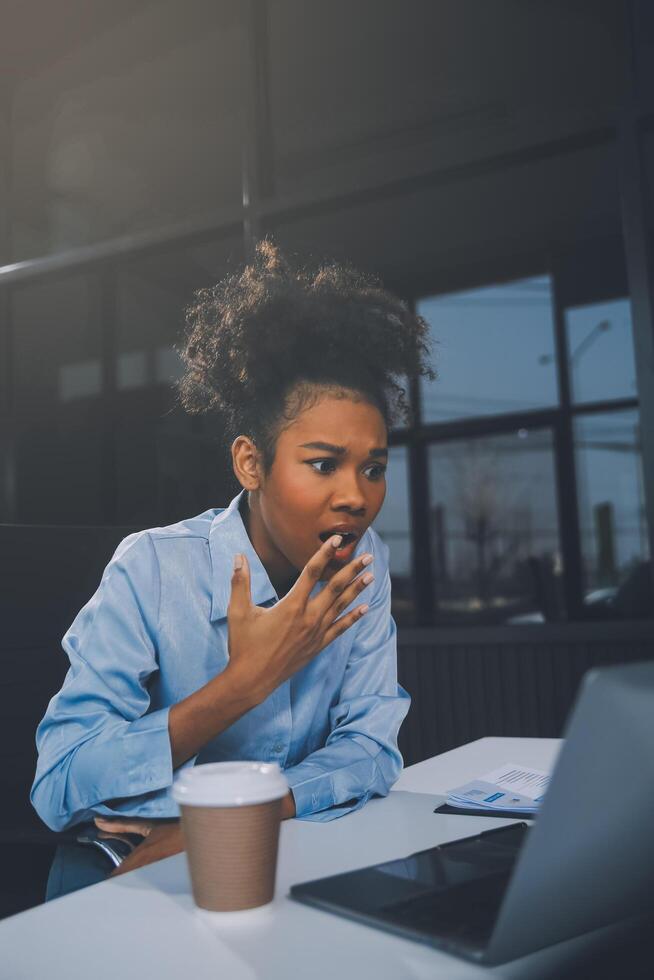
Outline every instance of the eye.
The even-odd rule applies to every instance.
[[[384,478],[386,471],[386,467],[384,464],[374,463],[367,467],[364,471],[370,481],[376,481]]]
[[[308,464],[317,472],[322,475],[327,475],[334,472],[336,468],[336,461],[331,458],[323,458],[323,459],[307,461]]]

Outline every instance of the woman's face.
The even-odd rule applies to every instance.
[[[337,532],[344,535],[343,543],[323,576],[326,580],[351,559],[360,537],[379,512],[386,493],[387,431],[381,412],[367,401],[327,394],[304,410],[278,436],[273,464],[268,474],[262,476],[259,489],[251,497],[249,531],[252,542],[274,585],[293,579],[326,539]]]

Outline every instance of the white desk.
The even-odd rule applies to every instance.
[[[219,916],[198,912],[193,905],[184,854],[179,855],[66,896],[0,922],[0,979],[20,980],[93,978],[97,980],[181,980],[259,980],[312,980],[346,978],[384,980],[527,976],[530,980],[551,975],[552,963],[570,950],[579,939],[489,971],[428,948],[293,902],[286,897],[290,884],[397,857],[500,824],[498,819],[433,814],[448,789],[507,761],[549,767],[556,757],[559,740],[485,738],[406,769],[388,798],[370,801],[362,810],[326,824],[289,820],[282,824],[276,898],[268,908]]]

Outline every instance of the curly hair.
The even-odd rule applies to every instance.
[[[273,464],[277,434],[326,388],[341,396],[362,397],[378,407],[388,428],[398,417],[408,419],[408,408],[400,381],[405,376],[436,377],[428,364],[428,324],[382,286],[379,281],[338,263],[325,264],[314,271],[292,266],[269,239],[258,242],[254,262],[214,286],[197,291],[187,311],[185,344],[178,349],[187,370],[178,384],[179,400],[191,415],[213,411],[221,415],[229,442],[239,434],[247,434],[261,451],[266,472]]]

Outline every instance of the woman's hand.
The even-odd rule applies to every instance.
[[[150,831],[141,843],[123,861],[108,877],[112,878],[181,852],[185,849],[179,820],[157,823],[152,823]]]
[[[282,600],[271,608],[262,608],[252,604],[249,567],[245,555],[236,555],[228,610],[229,662],[224,674],[229,674],[236,689],[261,701],[289,677],[308,663],[321,650],[355,623],[367,610],[367,605],[361,605],[338,619],[343,611],[373,579],[372,573],[360,574],[373,559],[370,555],[359,556],[334,575],[318,595],[310,599],[310,593],[321,577],[342,539],[337,535],[328,540],[309,561],[292,588]]]
[[[95,817],[94,821],[97,827],[103,832],[98,836],[103,837],[114,836],[122,834],[138,834],[144,837],[148,836],[154,825],[153,821],[145,819],[133,817],[124,818],[115,818]]]
[[[249,568],[243,555],[236,555],[228,614],[229,664],[202,687],[171,707],[168,722],[173,768],[176,769],[199,752],[209,741],[231,726],[260,703],[285,680],[307,664],[317,653],[356,622],[368,608],[364,604],[338,618],[343,611],[372,580],[371,573],[358,574],[373,560],[371,555],[358,556],[333,576],[319,595],[310,599],[310,593],[323,574],[341,540],[337,534],[323,545],[307,564],[293,587],[281,601],[270,609],[254,605],[251,597]]]

